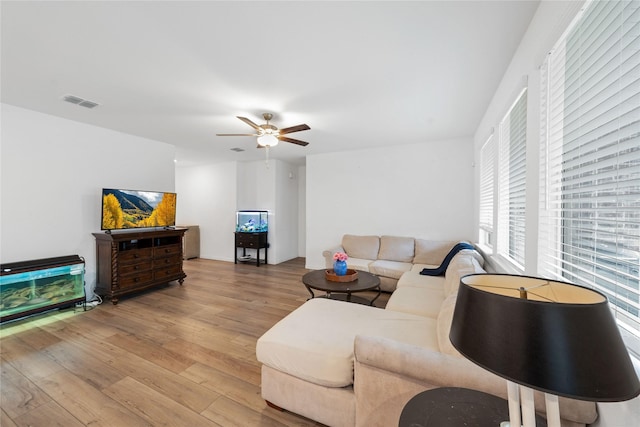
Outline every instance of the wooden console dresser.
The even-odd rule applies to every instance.
[[[186,276],[183,270],[182,240],[186,229],[177,228],[164,230],[103,233],[93,233],[96,240],[96,252],[97,274],[96,293],[106,298],[110,298],[113,304],[117,304],[119,296],[176,280],[182,285]]]

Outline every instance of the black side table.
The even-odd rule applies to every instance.
[[[260,266],[260,249],[264,249],[265,256],[264,263],[268,264],[268,249],[269,245],[268,243],[267,232],[235,232],[234,264],[238,264],[238,248],[242,248],[243,257],[242,261],[248,261],[255,262],[258,267]],[[256,258],[247,260],[246,257],[246,249],[256,249]]]
[[[399,427],[499,427],[501,422],[509,420],[508,401],[493,395],[469,389],[449,387],[429,390],[420,393],[413,397],[404,407],[399,420]],[[536,414],[536,427],[547,427],[545,419]]]

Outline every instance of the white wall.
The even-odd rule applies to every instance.
[[[237,195],[236,188],[237,162],[228,162],[212,165],[176,168],[177,216],[177,224],[182,225],[198,225],[200,230],[200,257],[228,261],[233,261],[236,201]]]
[[[298,257],[298,236],[299,228],[298,205],[299,193],[298,182],[299,180],[297,167],[286,162],[278,161],[277,164],[275,178],[275,196],[276,206],[275,213],[277,217],[277,233],[274,237],[277,245],[274,252],[275,263],[282,262]]]
[[[256,169],[255,163],[237,163],[237,172],[236,174],[237,186],[235,190],[237,199],[234,209],[241,210],[252,210],[259,209],[255,206],[258,199],[258,194],[265,191],[261,182],[257,176],[258,169]]]
[[[178,222],[184,225],[199,225],[201,234],[201,257],[226,261],[233,261],[235,220],[235,210],[269,210],[269,264],[276,264],[298,256],[298,179],[296,167],[280,160],[270,159],[268,168],[263,161],[244,163],[231,162],[211,165],[176,168],[176,190],[178,194]]]
[[[298,185],[298,257],[306,257],[306,166],[302,166],[298,168],[298,177],[297,181]]]
[[[253,209],[269,211],[269,264],[277,264],[298,256],[298,187],[297,168],[289,163],[275,159],[270,159],[267,167],[264,161],[244,163],[239,166],[238,209]]]
[[[566,29],[582,5],[582,1],[562,2],[542,1],[534,17],[481,122],[474,137],[475,162],[479,162],[479,151],[494,127],[497,133],[499,123],[508,108],[515,99],[515,95],[525,80],[528,86],[527,143],[527,153],[526,240],[525,273],[535,275],[537,271],[537,259],[538,231],[537,224],[539,156],[539,91],[540,85],[539,68],[548,52]],[[613,427],[630,426],[636,420],[640,419],[640,397],[627,402],[598,404],[599,418],[594,427]],[[478,227],[479,173],[475,175],[474,236],[478,236]],[[490,264],[500,272],[511,271],[508,265],[501,263],[499,259],[493,258]],[[635,370],[640,371],[637,361]]]
[[[473,239],[473,147],[471,138],[445,141],[437,141],[409,145],[307,156],[306,225],[306,267],[315,269],[324,268],[323,250],[339,245],[343,234],[411,236],[437,240],[464,239]]]
[[[251,162],[238,164],[238,181],[237,196],[238,200],[236,208],[239,210],[264,210],[268,211],[268,242],[270,246],[268,249],[269,260],[268,264],[277,264],[276,253],[278,246],[277,240],[278,220],[276,213],[276,176],[278,168],[278,161],[271,159],[268,168],[264,161]]]
[[[95,241],[91,233],[100,231],[102,188],[119,188],[160,191],[174,191],[174,146],[68,120],[1,103],[0,217],[0,259],[2,263],[78,254],[86,259],[85,278],[88,298],[92,297],[96,279],[95,266]]]

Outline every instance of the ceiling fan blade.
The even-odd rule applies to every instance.
[[[260,130],[260,127],[248,118],[237,116],[237,118],[241,120],[253,128],[257,130]]]
[[[215,134],[218,136],[258,136],[258,134]]]
[[[310,143],[307,142],[291,138],[282,136],[278,136],[278,140],[288,142],[302,146],[306,146]]]
[[[280,136],[286,134],[301,131],[308,130],[311,128],[307,125],[305,124],[302,124],[298,125],[282,129],[279,132]]]

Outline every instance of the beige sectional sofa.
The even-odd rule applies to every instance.
[[[457,242],[453,241],[435,241],[410,237],[390,236],[377,236],[373,235],[363,236],[345,234],[340,245],[324,251],[323,254],[327,268],[333,268],[333,254],[337,252],[345,252],[349,258],[347,262],[348,268],[369,272],[379,277],[382,291],[390,292],[394,291],[401,276],[412,269],[416,263],[431,267],[439,266],[442,261],[450,250]]]
[[[276,324],[258,340],[256,350],[257,358],[262,364],[262,397],[271,404],[330,426],[397,426],[402,407],[416,394],[427,389],[447,386],[472,388],[506,398],[506,381],[477,366],[460,355],[452,346],[448,337],[460,279],[465,274],[483,273],[482,258],[475,250],[463,250],[453,258],[444,276],[423,276],[419,274],[422,268],[437,266],[455,243],[430,242],[433,263],[425,264],[409,262],[410,266],[396,281],[396,288],[384,309],[321,298],[311,299]],[[598,418],[594,402],[582,402],[560,398],[562,423],[564,427],[585,426]],[[544,398],[536,395],[536,410],[544,412]],[[380,257],[385,261],[399,262]]]

